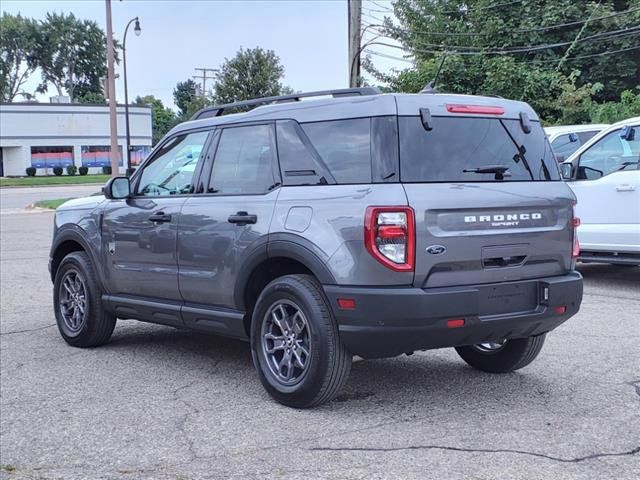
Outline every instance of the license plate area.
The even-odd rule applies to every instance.
[[[479,316],[484,316],[495,315],[515,312],[534,311],[538,304],[538,290],[536,282],[527,282],[525,283],[518,283],[497,285],[493,285],[480,288],[478,295]]]

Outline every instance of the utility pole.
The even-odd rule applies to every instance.
[[[362,0],[348,0],[348,20],[349,24],[348,33],[349,49],[348,58],[349,86],[353,88],[358,86],[360,74],[361,32],[361,14]]]
[[[213,75],[207,76],[208,71],[213,73],[217,71],[217,69],[208,68],[202,67],[204,68],[195,68],[194,70],[202,72],[202,75],[194,75],[193,78],[197,80],[202,80],[202,85],[201,94],[202,98],[206,98],[206,83],[207,79],[213,79],[214,77]]]
[[[114,57],[112,20],[111,13],[111,0],[105,0],[106,7],[107,51],[107,79],[109,103],[110,125],[111,166],[112,172],[112,177],[117,177],[119,174],[119,153],[117,133],[117,118],[115,84]]]

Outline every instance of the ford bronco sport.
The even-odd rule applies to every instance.
[[[575,196],[562,180],[538,117],[528,104],[498,98],[442,94],[381,94],[371,87],[265,98],[205,109],[167,134],[131,178],[112,178],[103,189],[104,195],[69,201],[56,211],[50,262],[56,320],[64,341],[76,347],[93,347],[109,341],[117,318],[140,320],[249,340],[255,368],[264,387],[278,402],[295,407],[310,407],[331,400],[345,383],[354,354],[365,358],[388,357],[419,350],[454,347],[466,363],[486,372],[508,372],[527,366],[540,352],[546,334],[579,311],[583,281],[575,270]]]

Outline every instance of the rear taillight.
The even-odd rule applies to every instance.
[[[577,233],[577,229],[580,224],[580,218],[575,215],[575,209],[576,201],[573,202],[571,224],[573,237],[572,254],[572,259],[577,259],[580,253],[580,247]]]
[[[398,207],[368,207],[366,211],[364,232],[366,248],[374,258],[387,267],[395,271],[413,271],[415,262],[415,221],[413,208],[400,206]]]

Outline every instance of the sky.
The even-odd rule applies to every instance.
[[[143,0],[112,0],[113,34],[121,41],[127,22],[138,15],[142,30],[140,37],[134,35],[132,25],[127,36],[127,66],[129,99],[130,103],[139,95],[154,95],[173,108],[173,90],[177,82],[192,78],[197,67],[216,68],[227,58],[232,58],[240,47],[271,49],[279,56],[285,69],[284,83],[297,91],[309,91],[348,87],[347,47],[347,5],[346,0]],[[105,30],[106,24],[105,2],[100,0],[51,1],[1,0],[0,5],[1,11],[43,20],[47,12],[73,12],[78,18],[94,20]],[[368,15],[362,21],[373,23],[374,10],[385,9],[389,6],[388,0],[363,0]],[[376,56],[375,64],[385,72],[394,67],[403,68],[406,64]],[[117,102],[124,102],[123,78],[121,74],[116,83]],[[40,77],[36,73],[26,86],[25,91],[34,91]],[[57,93],[51,85],[48,93],[38,97],[38,101],[48,101],[48,97]],[[121,64],[116,70],[121,73]]]

